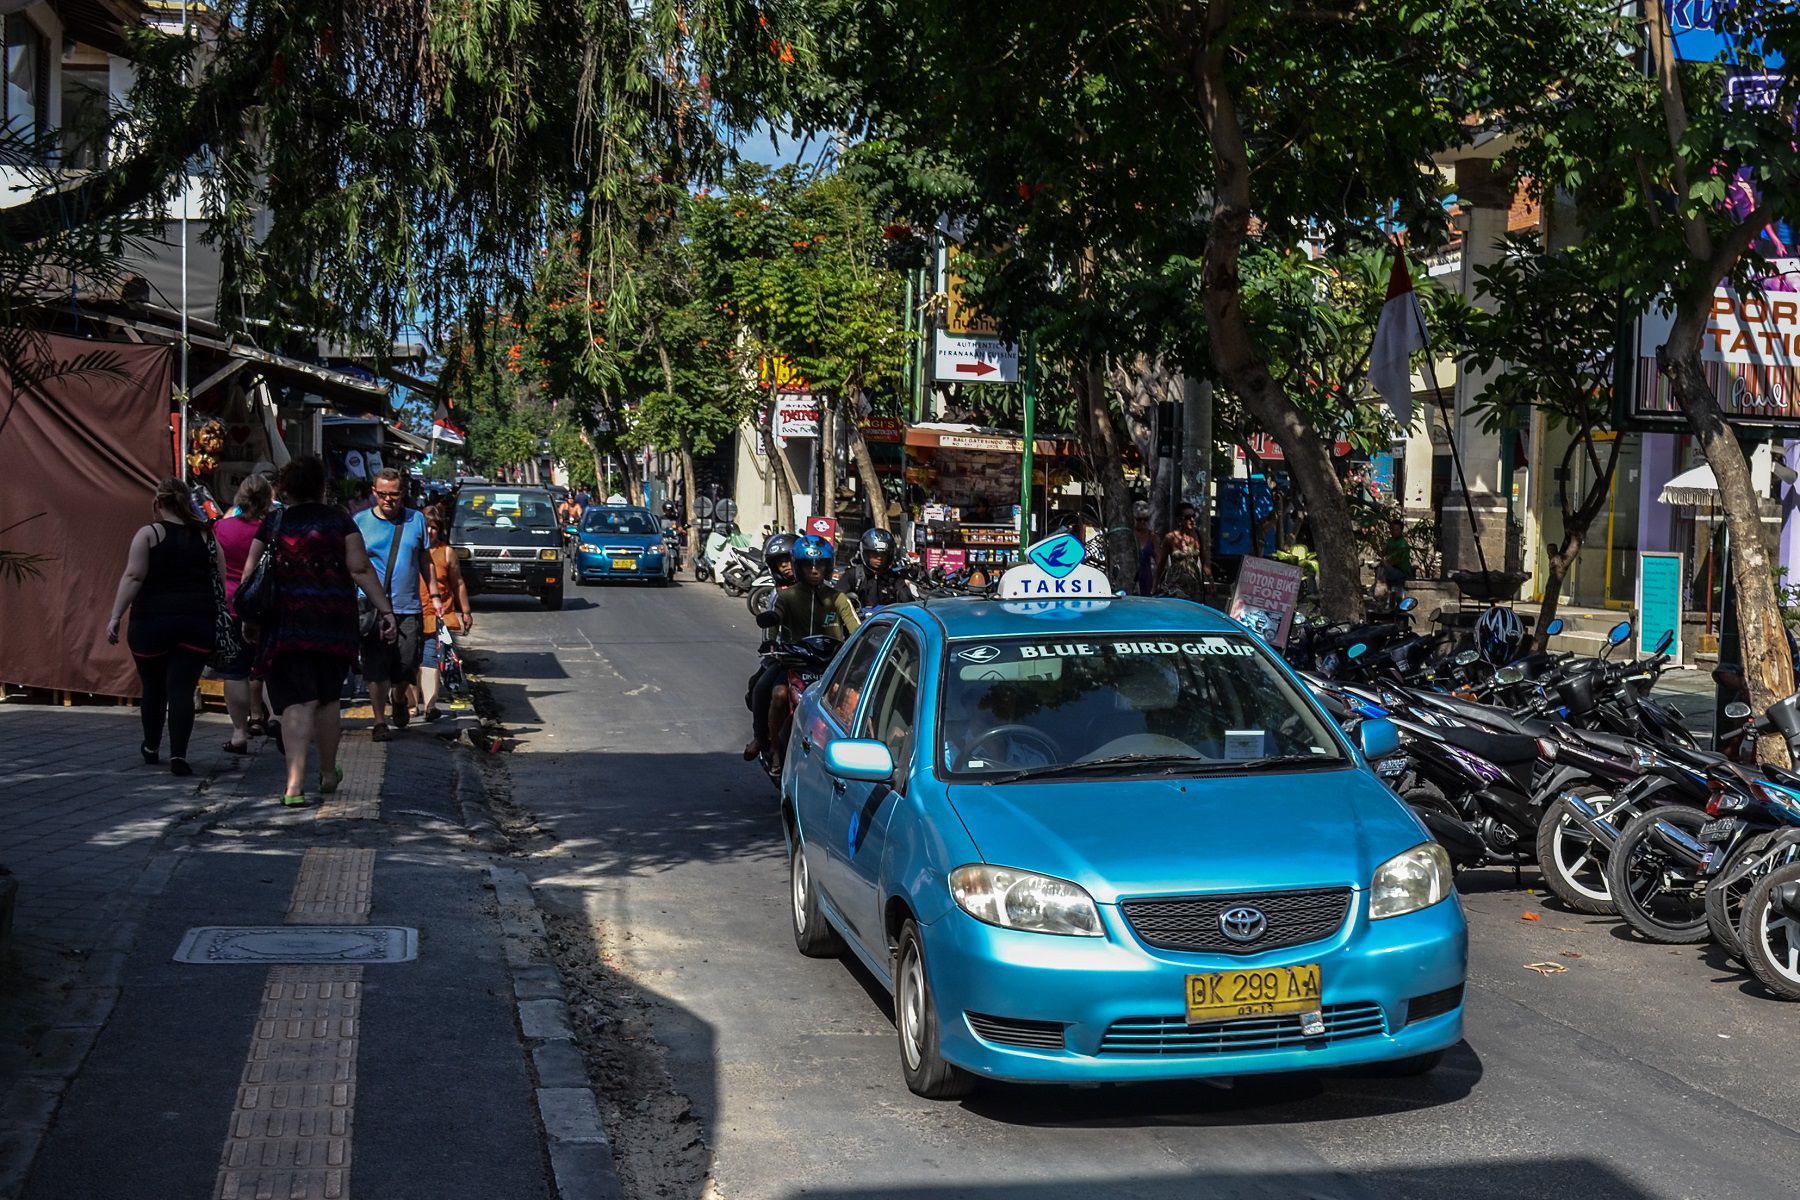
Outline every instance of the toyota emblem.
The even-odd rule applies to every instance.
[[[1261,910],[1248,906],[1235,906],[1222,912],[1218,919],[1222,934],[1230,941],[1240,944],[1251,943],[1261,938],[1267,930],[1267,918]]]

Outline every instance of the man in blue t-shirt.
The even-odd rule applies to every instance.
[[[362,637],[361,660],[374,714],[373,740],[387,741],[392,735],[387,716],[391,698],[393,727],[405,728],[410,718],[407,688],[415,683],[423,652],[421,579],[441,619],[445,604],[431,569],[427,524],[422,512],[405,508],[405,481],[399,470],[383,469],[373,480],[373,506],[354,517],[376,575],[387,583],[388,597],[396,618],[397,636],[392,640],[383,638],[378,628]]]

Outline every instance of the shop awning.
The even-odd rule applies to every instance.
[[[926,422],[908,426],[905,436],[905,444],[911,447],[1022,455],[1024,450],[1024,440],[1018,433],[971,424],[940,422]],[[1064,453],[1070,444],[1070,439],[1057,437],[1047,438],[1034,438],[1034,452],[1038,455],[1058,455]]]

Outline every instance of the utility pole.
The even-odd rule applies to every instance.
[[[1034,333],[1028,331],[1025,338],[1023,373],[1023,433],[1020,544],[1021,551],[1032,542],[1033,489],[1036,412]]]
[[[1194,505],[1199,518],[1198,523],[1203,562],[1210,562],[1211,490],[1210,473],[1213,437],[1213,393],[1211,380],[1184,375],[1183,386],[1180,486],[1177,490],[1181,500]]]

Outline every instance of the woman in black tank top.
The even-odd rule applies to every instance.
[[[107,629],[108,643],[118,642],[120,622],[128,608],[132,616],[126,638],[143,686],[141,709],[144,737],[140,752],[146,764],[157,764],[165,721],[170,737],[170,769],[176,775],[192,774],[186,758],[194,720],[193,693],[214,646],[216,614],[213,588],[215,571],[222,576],[223,564],[215,540],[196,517],[187,485],[169,478],[158,487],[153,506],[153,522],[135,533]]]

